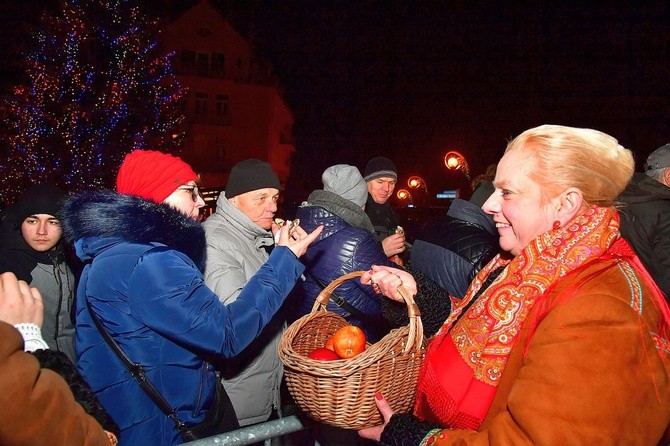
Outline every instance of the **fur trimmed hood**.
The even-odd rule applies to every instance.
[[[157,204],[134,196],[121,194],[106,190],[84,192],[68,199],[62,207],[62,224],[64,237],[72,242],[86,238],[119,239],[125,242],[144,243],[160,243],[185,254],[203,271],[206,258],[206,246],[204,229],[200,223],[184,215],[166,204]],[[78,255],[82,256],[77,248]]]

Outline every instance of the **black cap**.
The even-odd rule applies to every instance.
[[[366,182],[377,178],[386,177],[391,177],[397,180],[397,169],[393,162],[389,159],[383,156],[379,156],[369,160],[365,168],[364,179]]]
[[[227,199],[248,192],[260,189],[269,188],[274,188],[279,190],[281,187],[278,177],[268,162],[255,159],[246,159],[236,164],[231,170],[225,190],[225,195]]]
[[[22,192],[17,202],[6,211],[6,216],[16,225],[20,226],[27,217],[38,214],[47,214],[59,218],[60,209],[64,200],[67,196],[65,192],[56,186],[48,184],[37,184],[29,188]]]

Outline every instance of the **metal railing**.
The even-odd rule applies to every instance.
[[[247,445],[264,441],[266,446],[272,445],[272,439],[311,428],[316,424],[310,418],[292,415],[274,420],[243,427],[237,430],[190,442],[184,444],[190,446],[219,446],[224,445],[228,446]],[[318,446],[318,442],[315,441],[313,445]]]

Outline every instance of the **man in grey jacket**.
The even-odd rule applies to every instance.
[[[253,159],[245,159],[232,168],[225,190],[218,198],[215,212],[204,222],[207,244],[207,260],[205,274],[205,282],[218,296],[221,302],[229,303],[235,300],[247,282],[261,267],[269,257],[269,249],[275,245],[272,230],[273,218],[277,210],[280,182],[268,162]],[[280,310],[257,339],[238,356],[225,362],[222,372],[222,382],[232,402],[241,426],[267,421],[280,406],[280,385],[283,369],[278,357],[278,343],[285,327],[285,320]]]

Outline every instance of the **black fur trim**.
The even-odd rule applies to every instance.
[[[394,414],[391,418],[381,434],[380,444],[384,446],[394,446],[417,445],[421,442],[430,431],[442,427],[436,423],[421,422],[418,418],[411,414]]]
[[[85,412],[95,418],[105,430],[114,433],[117,437],[121,434],[118,426],[105,410],[88,384],[78,372],[75,366],[63,352],[52,350],[38,350],[31,353],[37,358],[42,368],[48,369],[53,371],[60,375],[68,384],[73,394],[76,401],[84,408]]]
[[[179,251],[191,258],[201,271],[204,271],[206,256],[206,246],[204,229],[201,224],[166,204],[157,204],[135,196],[119,194],[111,191],[101,190],[84,192],[66,200],[62,209],[62,223],[64,237],[70,242],[86,237],[99,237],[120,238],[128,242],[146,243],[157,242]]]
[[[417,284],[418,293],[414,298],[417,305],[421,313],[421,318],[424,329],[424,334],[428,337],[434,335],[447,318],[450,313],[451,307],[451,300],[447,292],[425,274],[418,269],[408,266],[407,271],[412,274]],[[382,299],[382,311],[385,317],[393,327],[400,327],[408,324],[409,320],[405,304],[396,302],[389,299]]]

